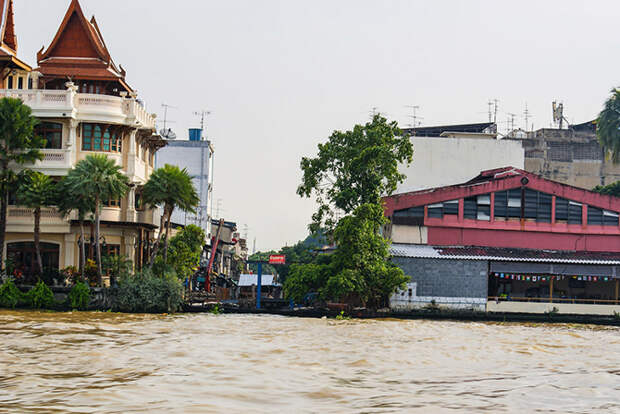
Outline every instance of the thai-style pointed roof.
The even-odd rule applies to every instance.
[[[0,0],[0,61],[5,62],[5,67],[14,67],[29,71],[31,70],[31,67],[17,58],[17,50],[18,46],[17,41],[17,37],[15,32],[14,23],[13,0]]]
[[[89,22],[85,16],[78,0],[72,0],[70,5],[54,38],[46,50],[42,48],[37,54],[38,71],[42,73],[44,77],[55,78],[65,78],[89,80],[117,81],[130,92],[131,88],[125,83],[125,71],[117,67],[113,61],[101,34],[99,27],[94,17]]]

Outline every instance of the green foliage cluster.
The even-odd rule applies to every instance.
[[[55,302],[53,293],[51,290],[43,281],[39,280],[36,284],[31,290],[26,293],[26,304],[30,307],[36,309],[48,309],[54,306]]]
[[[603,109],[600,113],[597,122],[597,135],[600,143],[603,148],[608,154],[614,164],[620,162],[620,89],[615,88],[611,90],[611,95],[605,103]]]
[[[398,288],[403,288],[409,277],[405,276],[403,271],[389,262],[389,242],[378,233],[385,220],[381,206],[376,204],[364,204],[356,209],[353,215],[341,219],[334,232],[335,243],[338,247],[331,256],[323,256],[321,260],[311,264],[293,265],[289,277],[284,284],[285,295],[300,303],[308,292],[318,292],[322,299],[340,301],[375,308],[383,306],[391,293]]]
[[[174,312],[180,310],[183,302],[183,286],[174,273],[167,273],[160,277],[153,274],[152,270],[148,269],[131,277],[122,278],[113,295],[113,309],[123,312],[152,313],[157,313]]]
[[[68,303],[71,309],[83,310],[87,309],[91,299],[90,289],[87,284],[82,282],[78,282],[72,288],[68,295]]]
[[[615,183],[612,183],[605,186],[599,185],[598,185],[592,189],[592,191],[605,195],[609,195],[617,197],[620,197],[620,181],[616,181]]]
[[[0,287],[0,308],[9,308],[13,309],[24,301],[24,295],[16,286],[12,280],[6,280]]]
[[[345,132],[334,131],[326,143],[318,145],[318,156],[314,158],[302,157],[301,168],[303,173],[302,182],[297,190],[298,195],[305,197],[314,195],[319,206],[312,217],[311,232],[315,233],[321,229],[327,229],[329,233],[337,224],[336,213],[340,211],[348,214],[361,205],[371,203],[378,203],[382,195],[394,193],[398,183],[403,181],[405,176],[398,171],[399,164],[412,162],[413,150],[409,137],[403,135],[396,122],[388,122],[386,118],[377,113],[372,120],[364,125],[355,125],[353,129]]]
[[[146,205],[155,208],[153,207],[163,206],[163,213],[161,217],[160,228],[157,241],[150,260],[150,264],[153,265],[159,251],[161,245],[162,235],[163,237],[163,262],[168,263],[167,259],[168,249],[168,240],[170,232],[171,218],[173,211],[177,208],[187,212],[194,212],[200,200],[192,182],[191,177],[185,168],[181,169],[177,166],[166,164],[164,167],[156,169],[151,175],[143,189],[143,200]]]
[[[310,263],[291,266],[289,275],[284,284],[285,295],[300,303],[309,292],[317,292],[321,300],[333,300],[355,305],[377,308],[385,305],[390,295],[398,288],[403,288],[409,278],[389,260],[389,241],[379,233],[386,222],[383,212],[381,197],[392,193],[405,176],[397,170],[402,163],[408,164],[412,161],[413,149],[409,137],[403,136],[396,122],[388,122],[386,118],[377,113],[369,123],[358,125],[346,132],[334,131],[327,143],[318,145],[318,156],[314,158],[302,158],[301,167],[303,174],[302,182],[296,192],[303,197],[315,196],[319,207],[312,217],[311,231],[325,230],[335,244],[335,250],[331,255],[320,257]],[[337,221],[337,213],[345,213],[345,217]]]
[[[170,243],[168,247],[167,263],[176,274],[181,281],[192,276],[198,266],[205,241],[205,233],[200,227],[190,224],[170,239]],[[164,266],[164,257],[160,254],[156,260],[153,268],[156,274],[160,274],[164,273],[167,266]]]
[[[305,240],[299,242],[292,246],[286,246],[277,251],[257,252],[249,257],[249,261],[268,261],[270,255],[286,255],[286,264],[274,266],[267,264],[263,264],[263,274],[277,274],[279,278],[280,282],[284,283],[291,271],[291,266],[298,264],[308,264],[314,262],[316,255],[316,249],[324,246],[327,242],[322,234],[308,236]],[[250,268],[255,275],[258,270],[256,264],[251,264]]]

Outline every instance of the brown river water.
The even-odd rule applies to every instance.
[[[495,412],[620,413],[620,329],[585,325],[509,324],[430,321],[302,319],[273,316],[189,314],[173,315],[128,315],[108,313],[49,313],[0,311],[0,412],[88,413],[95,412],[124,413],[144,412],[207,413],[445,413]]]

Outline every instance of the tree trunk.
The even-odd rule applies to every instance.
[[[8,204],[8,177],[7,179],[8,171],[8,164],[3,163],[2,168],[2,177],[5,177],[3,182],[0,186],[1,190],[0,199],[1,197],[0,204],[0,270],[5,270],[4,249],[6,233],[7,216]]]
[[[80,217],[80,233],[81,241],[80,252],[79,269],[80,273],[84,278],[84,271],[86,256],[85,236],[84,231],[84,222],[83,218]]]
[[[164,263],[168,264],[167,263],[168,243],[170,230],[171,220],[172,211],[170,211],[170,212],[167,219],[166,228],[166,233],[164,239],[164,255],[163,253],[164,259]]]
[[[99,197],[96,198],[95,217],[95,229],[96,247],[97,269],[98,284],[101,288],[103,286],[102,273],[101,247],[100,244],[100,202]]]
[[[43,269],[42,266],[42,262],[40,246],[40,225],[41,211],[40,207],[34,208],[34,243],[36,258],[37,272],[39,276],[42,276]]]
[[[167,212],[167,207],[164,207],[164,210],[162,215],[160,219],[160,224],[158,237],[152,252],[151,253],[150,261],[149,265],[152,266],[157,255],[162,236],[163,235]]]

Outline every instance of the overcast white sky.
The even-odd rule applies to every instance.
[[[487,121],[487,100],[498,98],[500,129],[504,130],[508,112],[518,114],[517,125],[524,127],[523,112],[527,103],[535,128],[551,125],[551,101],[564,101],[567,119],[576,123],[595,118],[611,88],[620,85],[620,39],[618,35],[619,1],[496,1],[422,1],[314,0],[310,1],[206,0],[80,0],[88,17],[95,14],[113,58],[127,70],[127,79],[147,103],[149,110],[163,115],[162,102],[178,107],[168,112],[178,136],[187,138],[187,128],[199,126],[193,111],[207,109],[213,112],[208,119],[208,135],[216,147],[214,199],[220,199],[224,217],[249,226],[249,243],[255,238],[257,249],[277,248],[304,238],[314,204],[294,194],[300,179],[299,158],[316,153],[316,144],[326,139],[334,129],[347,129],[366,120],[373,106],[405,127],[409,122],[407,105],[418,105],[424,125]],[[71,0],[14,0],[20,57],[36,67],[36,51],[50,43]]]

